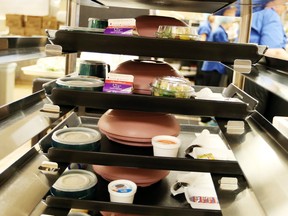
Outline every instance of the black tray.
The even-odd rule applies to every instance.
[[[276,69],[281,70],[281,72],[288,74],[288,61],[286,60],[270,57],[265,56],[266,64],[269,67]]]
[[[263,55],[259,53],[258,46],[253,44],[225,43],[198,41],[192,41],[169,39],[164,39],[135,36],[121,36],[90,32],[76,31],[58,30],[54,38],[51,39],[55,45],[61,45],[63,52],[82,52],[80,51],[94,52],[118,54],[155,57],[184,59],[189,60],[198,60],[219,61],[228,64],[233,64],[235,59],[248,59],[252,61],[252,64],[256,63],[261,59]]]
[[[180,136],[183,143],[179,151],[178,157],[175,158],[171,157],[159,157],[153,156],[153,151],[152,147],[137,147],[120,144],[109,140],[106,136],[102,134],[101,145],[99,152],[81,151],[60,149],[51,147],[51,137],[53,132],[65,126],[68,127],[83,126],[97,129],[98,118],[90,117],[89,118],[83,117],[78,117],[75,112],[65,120],[54,128],[50,133],[40,140],[39,144],[42,150],[47,153],[46,156],[52,161],[63,163],[79,163],[90,164],[113,165],[130,167],[134,167],[154,169],[177,170],[188,171],[196,171],[216,173],[242,175],[242,172],[237,162],[238,161],[212,160],[205,160],[189,158],[186,158],[184,151],[188,147],[195,136],[194,133],[201,132],[205,127],[200,126],[182,125]],[[219,129],[216,127],[209,128],[210,133],[219,133]]]
[[[243,119],[255,111],[257,101],[241,90],[231,83],[227,88],[217,87],[208,87],[215,93],[222,93],[224,96],[229,98],[236,97],[242,100],[238,102],[232,101],[222,101],[212,100],[175,98],[150,96],[151,95],[124,94],[120,94],[92,91],[84,91],[59,88],[55,87],[55,81],[44,85],[47,96],[52,100],[54,104],[61,105],[66,105],[81,106],[100,109],[122,109],[140,111],[146,111],[161,112],[179,114],[183,114],[199,116],[213,116],[222,118],[239,119]],[[205,86],[194,86],[195,90],[198,91]]]
[[[107,189],[108,181],[97,175],[98,181],[95,196],[88,200],[83,200],[57,197],[53,196],[48,193],[46,197],[44,197],[48,208],[63,209],[77,208],[78,209],[86,209],[92,212],[106,211],[142,215],[163,215],[167,216],[184,215],[191,216],[189,215],[197,216],[222,215],[222,212],[218,210],[196,209],[191,208],[190,204],[186,200],[184,194],[180,194],[173,197],[170,192],[170,187],[175,183],[177,175],[181,172],[171,171],[167,177],[158,182],[147,187],[138,187],[133,204],[115,203],[109,201],[109,193]],[[237,176],[229,175],[230,177],[234,177],[238,179],[238,189],[234,191],[224,191],[219,188],[219,181],[224,175],[212,175],[212,179],[218,198],[221,209],[223,204],[223,208],[235,201],[238,193],[248,188],[246,180],[243,176]]]
[[[181,172],[172,171],[167,177],[158,182],[146,187],[138,187],[135,196],[133,204],[117,203],[110,202],[109,195],[107,188],[109,182],[97,175],[98,181],[94,197],[93,197],[88,200],[83,200],[66,198],[56,197],[48,194],[46,198],[46,203],[48,207],[61,208],[69,208],[86,209],[92,211],[101,211],[118,212],[130,214],[158,215],[169,215],[173,216],[178,215],[193,215],[197,216],[210,215],[222,215],[221,211],[219,210],[195,209],[191,208],[190,204],[186,201],[184,194],[180,194],[175,196],[171,195],[170,188],[176,181],[177,176]],[[230,192],[230,197],[225,194],[221,194],[218,187],[218,180],[222,177],[218,176],[212,176],[220,205],[223,198],[232,200],[233,202],[234,196],[238,193]],[[244,178],[236,176],[242,184],[239,184],[239,191],[243,190],[247,185]]]
[[[119,7],[130,8],[149,9],[147,10],[155,9],[159,10],[182,11],[186,11],[191,12],[191,10],[196,13],[213,13],[229,5],[234,2],[236,1],[234,0],[212,0],[214,1],[208,0],[162,0],[161,3],[155,2],[154,1],[140,0],[134,1],[136,0],[121,0],[123,1],[115,0],[93,0],[96,2],[109,7]]]

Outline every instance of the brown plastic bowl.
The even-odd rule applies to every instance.
[[[159,170],[149,169],[137,168],[123,167],[113,166],[93,165],[93,170],[103,178],[107,180],[107,181],[111,181],[119,179],[124,179],[132,181],[138,186],[143,187],[149,186],[161,180],[167,176],[170,172],[171,171],[165,170]]]
[[[132,60],[129,60],[119,64],[115,70],[110,72],[111,73],[124,74],[130,74],[134,76],[134,83],[133,85],[134,89],[133,93],[150,95],[151,93],[151,87],[150,85],[156,78],[166,76],[170,76],[183,77],[178,71],[169,64],[163,61],[151,60],[143,60],[136,59]]]
[[[157,135],[169,135],[178,136],[180,132],[180,126],[177,120],[174,115],[170,114],[156,113],[150,112],[146,112],[122,110],[116,110],[110,109],[103,114],[100,118],[98,122],[98,126],[100,130],[108,132],[111,136],[111,134],[117,135],[126,138],[129,142],[129,137],[133,138],[147,139],[151,139]]]
[[[156,37],[156,33],[160,25],[179,26],[186,26],[188,25],[184,22],[175,18],[171,17],[162,16],[148,15],[143,15],[135,18],[136,20],[136,29],[139,36],[154,37]]]

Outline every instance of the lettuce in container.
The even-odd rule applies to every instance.
[[[156,79],[151,85],[152,91],[152,95],[155,96],[171,97],[180,98],[189,98],[193,96],[195,96],[195,91],[193,87],[192,88],[192,83],[184,78],[175,77],[171,76],[164,76],[166,77],[161,77]]]

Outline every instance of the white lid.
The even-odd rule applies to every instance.
[[[60,129],[56,131],[52,134],[52,140],[53,140],[62,144],[72,145],[76,145],[87,144],[99,141],[101,138],[101,133],[96,130],[90,128],[80,127],[70,127],[72,128],[68,128]]]
[[[102,80],[94,78],[90,78],[86,77],[77,76],[75,77],[71,77],[59,78],[56,80],[56,84],[63,86],[70,87],[80,87],[84,88],[99,87],[104,85],[104,83]]]
[[[58,190],[62,191],[71,192],[75,192],[89,189],[96,185],[97,181],[97,179],[96,175],[92,172],[86,170],[82,170],[72,169],[74,170],[69,170],[64,172],[57,180],[52,187]]]

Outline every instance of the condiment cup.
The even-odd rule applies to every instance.
[[[153,150],[154,156],[175,157],[177,157],[178,151],[181,145],[181,141],[178,137],[167,135],[157,135],[159,136],[154,136],[152,139]]]
[[[112,202],[129,203],[133,203],[135,192],[136,194],[137,189],[137,185],[133,182],[129,180],[121,179],[117,180],[115,180],[109,183],[108,186],[108,190],[110,194],[110,201]]]

